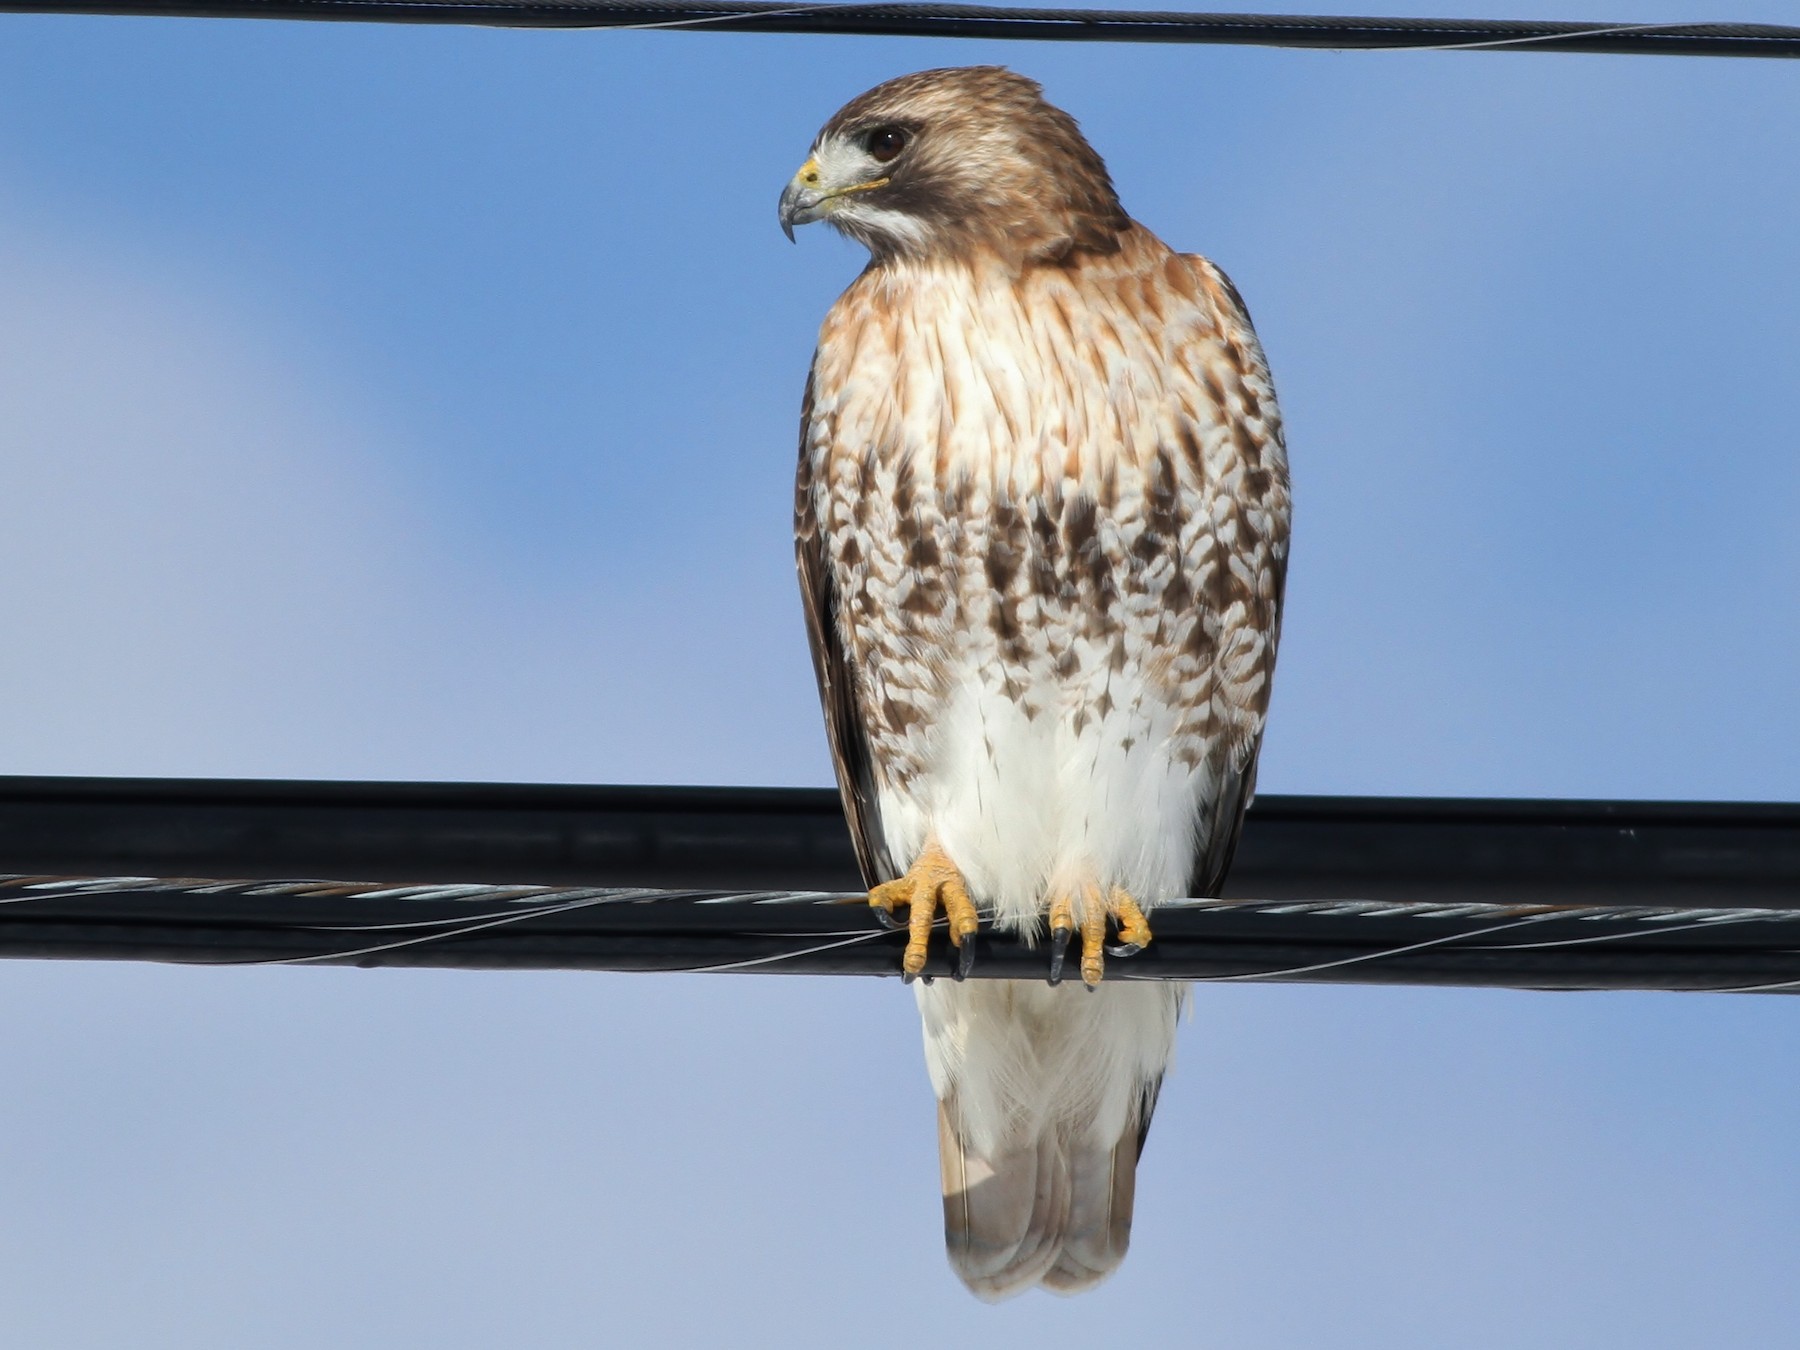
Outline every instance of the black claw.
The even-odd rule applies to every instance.
[[[954,978],[959,982],[965,979],[972,969],[975,955],[975,937],[973,933],[965,936],[958,950],[958,955]]]
[[[881,906],[871,906],[879,925],[889,931],[896,931],[906,926],[895,917],[889,909]]]
[[[1050,969],[1048,983],[1053,986],[1061,984],[1066,951],[1073,934],[1073,930],[1065,927],[1058,927],[1052,931],[1050,947]]]
[[[1143,950],[1143,946],[1133,943],[1122,943],[1106,946],[1105,951],[1110,955],[1121,958],[1128,958],[1137,954]]]
[[[903,985],[910,985],[919,977],[914,973],[903,969],[902,974]]]

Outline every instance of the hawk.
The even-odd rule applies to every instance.
[[[826,123],[779,201],[783,230],[821,219],[868,248],[871,261],[825,316],[805,393],[796,494],[797,561],[818,681],[841,793],[872,906],[891,923],[905,911],[907,982],[926,972],[930,934],[943,914],[955,978],[918,982],[927,1062],[937,1096],[947,1245],[953,1268],[977,1295],[996,1300],[1035,1285],[1066,1293],[1096,1285],[1118,1266],[1128,1245],[1137,1164],[1186,991],[1167,982],[1104,980],[1105,958],[1142,949],[1157,901],[1218,894],[1252,791],[1276,653],[1291,504],[1281,424],[1265,358],[1234,286],[1205,258],[1175,253],[1122,209],[1102,159],[1035,82],[1000,67],[930,70],[889,81],[852,100]],[[1045,980],[964,980],[981,922],[1046,945]],[[1080,981],[1061,980],[1072,942]]]

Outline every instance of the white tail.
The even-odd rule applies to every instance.
[[[1133,1209],[1139,1132],[1133,1128],[1108,1151],[1072,1141],[1069,1129],[1054,1126],[1023,1146],[992,1159],[971,1153],[950,1119],[953,1105],[939,1103],[939,1125],[947,1252],[954,1270],[975,1294],[990,1301],[1006,1298],[1038,1284],[1058,1293],[1075,1293],[1100,1283],[1118,1267],[1128,1250]]]
[[[1076,983],[1052,988],[1040,982],[974,981],[961,985],[940,981],[920,992],[928,1061],[939,1096],[939,1135],[947,1251],[951,1264],[965,1284],[983,1299],[999,1300],[1039,1284],[1057,1293],[1074,1293],[1100,1283],[1118,1267],[1128,1248],[1134,1207],[1136,1166],[1161,1077],[1170,1056],[1182,989],[1161,984],[1103,985],[1092,993]]]

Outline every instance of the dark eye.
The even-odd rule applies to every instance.
[[[903,131],[891,127],[877,129],[868,133],[865,143],[868,153],[877,161],[884,164],[892,161],[901,153],[907,142],[907,136]]]

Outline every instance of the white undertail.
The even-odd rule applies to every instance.
[[[1123,1260],[1129,1243],[1138,1155],[1160,1080],[1171,1059],[1175,1024],[1186,990],[1166,983],[1110,981],[1091,991],[1077,982],[1053,987],[1038,981],[940,981],[918,987],[927,1063],[939,1101],[940,1151],[948,1256],[959,1277],[982,1299],[999,1300],[1039,1284],[1060,1294],[1078,1292],[1104,1280]]]

